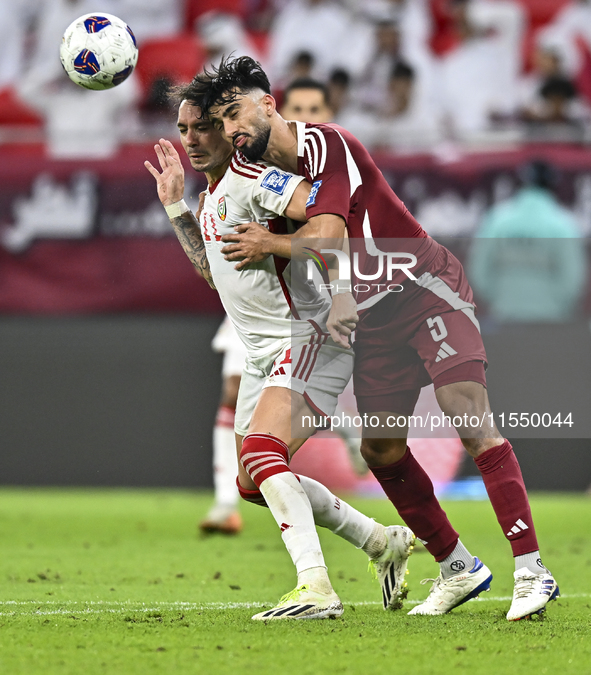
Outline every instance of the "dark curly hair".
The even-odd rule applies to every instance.
[[[196,75],[189,84],[177,87],[172,90],[171,96],[178,101],[186,100],[191,104],[200,108],[202,116],[207,116],[211,107],[215,105],[226,105],[235,101],[238,96],[249,92],[255,89],[261,89],[268,95],[271,91],[270,84],[267,76],[259,63],[250,57],[244,56],[236,58],[231,56],[221,60],[219,66],[204,71]]]

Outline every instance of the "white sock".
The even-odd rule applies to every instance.
[[[298,586],[305,584],[309,586],[315,591],[329,594],[334,592],[326,568],[324,567],[315,567],[303,571],[298,574]]]
[[[474,565],[474,558],[462,543],[459,539],[452,553],[439,563],[442,577],[446,579],[470,570]]]
[[[311,505],[306,493],[293,473],[289,472],[284,472],[266,478],[261,484],[259,488],[263,495],[271,512],[282,532],[283,540],[299,575],[306,570],[313,568],[322,567],[326,568],[315,524]]]
[[[516,571],[522,568],[527,567],[532,573],[537,574],[550,573],[548,569],[542,563],[539,551],[535,551],[527,554],[517,556],[514,558],[515,562],[515,569]]]
[[[319,526],[324,527],[351,543],[358,548],[363,548],[369,540],[377,524],[371,519],[358,511],[334,495],[322,484],[310,478],[299,475],[301,485],[309,499],[313,512],[315,523]],[[387,545],[384,537],[383,546]]]
[[[236,477],[238,473],[238,465],[234,427],[234,411],[222,405],[219,409],[213,433],[213,459],[215,504],[237,508],[239,495],[236,483]]]

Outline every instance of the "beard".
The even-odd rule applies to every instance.
[[[251,136],[251,141],[244,144],[240,150],[249,161],[256,162],[262,158],[266,151],[270,137],[271,129],[270,123],[266,125],[262,125],[256,128],[256,135]]]

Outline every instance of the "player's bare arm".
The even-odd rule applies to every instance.
[[[222,237],[222,241],[228,244],[221,250],[228,261],[238,261],[235,267],[238,271],[252,263],[260,262],[270,255],[274,255],[285,258],[292,258],[292,245],[295,240],[300,239],[312,240],[319,239],[326,239],[343,240],[346,232],[345,221],[339,216],[332,214],[322,214],[313,217],[293,234],[283,235],[273,234],[257,223],[248,223],[237,226],[235,234],[226,235]],[[285,214],[294,220],[306,221],[305,212],[305,202],[301,205],[299,196],[297,203],[293,203],[301,186],[305,186],[309,192],[310,185],[303,181],[297,188]]]
[[[184,171],[178,153],[170,141],[162,139],[154,147],[161,169],[160,173],[148,160],[143,163],[156,180],[158,195],[164,207],[170,206],[182,200],[184,195]],[[186,254],[193,264],[199,274],[215,289],[208,260],[206,254],[205,247],[197,219],[191,211],[187,211],[177,216],[171,217],[170,221],[181,245]]]
[[[294,243],[299,239],[313,240],[330,239],[343,242],[346,235],[345,221],[339,216],[332,214],[321,214],[312,218],[295,233],[290,235],[275,235],[257,223],[250,223],[237,226],[235,235],[228,235],[222,238],[224,242],[234,242],[221,249],[227,260],[238,260],[235,267],[239,270],[250,264],[263,260],[269,255],[275,255],[286,258],[291,258]],[[358,322],[357,305],[351,293],[340,293],[333,296],[332,306],[327,322],[327,328],[334,341],[347,349],[350,345],[350,337]],[[337,270],[329,267],[330,280],[335,280],[338,276]],[[294,219],[301,218],[305,213],[294,214]],[[311,248],[318,248],[312,244]]]

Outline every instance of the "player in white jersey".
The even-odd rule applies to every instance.
[[[237,508],[238,494],[235,481],[237,464],[233,431],[238,392],[246,358],[246,350],[227,314],[211,344],[215,352],[223,353],[222,394],[213,435],[213,454],[215,502],[200,526],[204,532],[218,532],[232,534],[241,531],[241,518]],[[303,122],[330,122],[333,114],[328,106],[328,94],[325,85],[308,79],[302,79],[291,83],[284,93],[284,106],[282,116]],[[360,453],[361,438],[344,426],[339,426],[336,432],[342,439],[348,452],[350,461],[356,473],[362,477],[370,471]],[[356,407],[343,407],[340,401],[336,411],[336,417],[357,414]],[[350,405],[354,400],[352,379],[342,396]],[[259,168],[254,165],[249,167],[260,174]]]
[[[236,476],[238,469],[235,446],[234,425],[238,392],[247,354],[244,344],[238,335],[227,314],[212,341],[212,351],[223,354],[221,399],[218,408],[213,433],[213,457],[214,503],[203,520],[199,524],[200,529],[206,533],[238,534],[242,529],[242,519],[238,508],[239,494],[236,484]]]
[[[201,228],[183,200],[184,174],[178,154],[171,143],[163,139],[155,147],[162,174],[148,162],[144,163],[157,182],[158,193],[183,248],[199,272],[215,287],[247,348],[248,358],[240,389],[236,418],[237,445],[240,449],[239,488],[244,499],[268,505],[279,526],[298,575],[298,587],[282,599],[277,607],[252,617],[259,620],[340,616],[344,609],[329,580],[314,523],[324,526],[368,553],[381,582],[385,608],[398,608],[405,594],[404,576],[414,537],[408,528],[397,526],[384,528],[332,495],[324,486],[306,477],[294,475],[288,467],[289,458],[302,444],[310,429],[294,433],[291,418],[333,412],[338,395],[348,380],[352,366],[351,352],[332,342],[320,323],[330,307],[321,299],[304,298],[303,311],[314,314],[320,322],[292,317],[286,290],[287,278],[271,259],[239,273],[221,254],[223,232],[237,222],[264,221],[276,213],[302,219],[309,188],[300,178],[263,165],[252,165],[233,155],[233,150],[200,114],[200,110],[183,101],[179,108],[178,124],[182,143],[195,169],[205,171],[209,185],[201,217]]]

